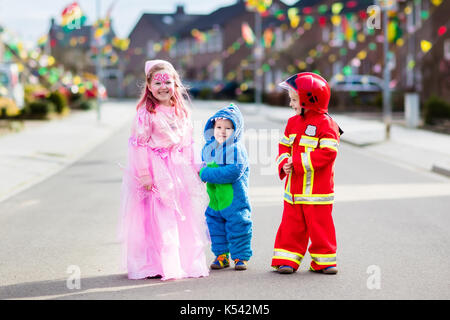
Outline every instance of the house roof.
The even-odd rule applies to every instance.
[[[75,28],[69,32],[65,32],[62,26],[55,23],[54,19],[51,19],[51,25],[49,31],[49,35],[50,39],[54,39],[58,40],[58,45],[64,47],[70,46],[70,39],[74,37],[85,37],[86,41],[81,44],[77,44],[77,47],[80,48],[89,49],[91,46],[91,41],[93,33],[93,25],[86,25],[79,27]],[[111,41],[116,35],[112,26],[112,19],[111,24],[110,31],[107,36],[107,41]]]
[[[207,15],[200,17],[191,23],[185,26],[184,30],[178,33],[181,36],[185,36],[190,33],[192,29],[197,29],[203,31],[210,29],[215,25],[223,25],[235,17],[247,12],[244,1],[239,1],[234,4],[226,7],[222,7],[218,9]]]
[[[144,13],[136,25],[130,33],[130,37],[134,32],[137,25],[144,22],[150,24],[159,34],[161,38],[172,36],[178,33],[186,27],[186,25],[199,18],[203,17],[205,15],[193,14],[185,14],[184,11],[179,11],[174,13]]]
[[[186,25],[190,23],[196,19],[203,16],[201,15],[191,15],[185,14],[181,15],[171,14],[145,14],[145,18],[149,20],[158,30],[162,34],[167,35],[171,35],[178,32],[186,27]]]

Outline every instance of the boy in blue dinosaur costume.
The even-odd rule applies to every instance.
[[[252,230],[251,209],[248,196],[249,163],[246,150],[242,140],[244,125],[243,117],[238,107],[234,103],[217,111],[207,122],[204,129],[205,145],[202,151],[202,159],[207,165],[200,170],[200,177],[202,181],[207,182],[207,190],[210,198],[210,202],[205,214],[210,234],[212,251],[217,257],[211,265],[211,269],[222,269],[230,266],[230,254],[235,263],[235,270],[246,270],[248,261],[252,255],[251,244]]]

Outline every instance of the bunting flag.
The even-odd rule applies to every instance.
[[[333,15],[337,15],[341,12],[344,7],[344,6],[341,2],[337,2],[337,3],[332,4],[331,10],[332,10]]]
[[[425,53],[427,53],[432,47],[432,43],[426,40],[422,40],[420,44],[421,46],[422,51]]]
[[[244,22],[243,24],[242,22],[241,30],[242,36],[246,43],[246,44],[250,46],[254,44],[255,40],[255,36],[251,28],[248,24],[249,23]]]
[[[246,0],[245,2],[246,8],[250,11],[256,11],[261,14],[262,14],[268,11],[268,10],[272,4],[272,0]]]
[[[98,39],[102,37],[110,32],[110,21],[109,17],[105,17],[107,18],[97,20],[94,24],[95,31],[94,34],[95,39]]]
[[[300,22],[300,18],[301,19],[299,15],[298,8],[289,8],[287,12],[288,17],[292,28],[297,28]]]
[[[86,20],[86,18],[77,2],[74,2],[68,6],[63,10],[61,15],[62,17],[62,21],[61,25],[63,29],[63,31],[67,33],[70,32],[75,29],[79,29],[85,24]]]
[[[439,27],[438,31],[438,35],[440,36],[444,35],[447,31],[447,27],[446,26],[442,26],[440,27]]]
[[[431,1],[433,4],[434,5],[437,7],[438,6],[444,1],[442,0],[431,0]]]
[[[112,40],[112,42],[113,46],[121,50],[122,51],[126,51],[128,48],[130,43],[130,39],[127,38],[123,39],[116,37],[115,36]]]
[[[357,37],[357,34],[356,29],[353,22],[351,18],[350,19],[345,16],[342,19],[342,30],[344,34],[345,40],[348,42],[356,41]]]
[[[202,43],[206,42],[208,38],[206,32],[202,32],[197,29],[193,29],[191,32],[191,34],[195,39],[197,42]]]
[[[48,36],[47,34],[42,36],[38,39],[38,46],[41,47],[45,46],[47,44],[48,40]]]
[[[273,30],[270,28],[269,28],[265,30],[263,34],[263,44],[265,48],[271,48],[273,45],[275,41],[275,38]]]
[[[273,14],[277,20],[284,21],[286,18],[283,10],[279,9],[280,10],[276,10]]]
[[[389,43],[393,43],[397,42],[398,39],[400,39],[402,35],[402,31],[399,25],[399,21],[397,17],[394,17],[388,24],[388,39]]]
[[[163,50],[167,52],[169,52],[172,48],[173,46],[176,42],[176,38],[172,36],[165,40],[163,44]]]

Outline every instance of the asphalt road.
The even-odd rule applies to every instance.
[[[270,266],[274,239],[282,214],[282,184],[276,176],[273,163],[277,152],[277,139],[284,129],[284,123],[270,121],[249,111],[245,112],[246,142],[251,158],[250,192],[254,230],[252,246],[254,253],[247,271],[238,272],[231,268],[211,272],[207,278],[168,281],[164,282],[157,279],[127,280],[126,271],[120,268],[120,246],[116,239],[121,178],[121,172],[117,164],[125,162],[129,126],[125,127],[90,153],[63,171],[0,204],[0,299],[200,299],[257,299],[450,299],[449,277],[450,180],[435,174],[421,171],[377,157],[361,149],[342,143],[336,164],[336,198],[334,213],[338,244],[338,274],[334,276],[315,274],[308,271],[310,257],[306,256],[298,272],[291,275],[279,275]],[[201,133],[204,121],[215,111],[216,105],[200,104],[194,115],[197,137]],[[81,277],[79,283],[73,280],[78,272]],[[213,256],[207,247],[208,258],[212,261]]]

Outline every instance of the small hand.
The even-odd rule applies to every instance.
[[[287,161],[283,166],[283,169],[286,174],[290,174],[291,173],[293,168],[292,159],[290,156]]]

